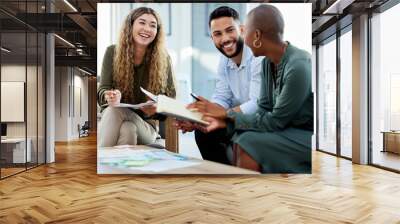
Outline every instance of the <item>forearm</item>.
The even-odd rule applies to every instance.
[[[233,134],[236,130],[245,131],[252,131],[269,132],[282,130],[281,126],[274,121],[278,121],[271,117],[272,113],[264,111],[263,113],[258,112],[253,114],[246,114],[240,113],[233,111],[230,112],[228,112],[226,122],[227,120],[227,127],[228,133]]]
[[[241,106],[235,106],[237,107],[233,107],[232,110],[238,113],[242,113],[242,111],[240,107]]]

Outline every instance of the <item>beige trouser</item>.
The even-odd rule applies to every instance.
[[[101,120],[99,126],[99,137],[98,141],[100,147],[108,147],[118,145],[127,145],[148,144],[153,143],[158,135],[156,131],[150,124],[143,120],[140,116],[130,109],[126,108],[112,107],[107,107],[103,112]]]

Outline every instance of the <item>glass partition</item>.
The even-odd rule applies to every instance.
[[[27,55],[27,35],[25,30],[18,30],[8,31],[2,28],[1,39],[1,105],[0,107],[1,113],[1,122],[3,126],[3,130],[1,144],[1,174],[2,178],[26,170],[26,162],[31,162],[31,152],[26,140],[27,129],[26,120],[26,95]]]
[[[318,111],[319,115],[318,120],[318,149],[327,152],[336,154],[336,92],[336,41],[335,37],[332,37],[331,40],[326,43],[319,45],[318,51]]]
[[[0,107],[1,115],[1,129],[2,137],[0,147],[0,178],[4,178],[11,175],[21,172],[45,162],[45,70],[44,68],[46,56],[45,47],[45,35],[34,27],[24,22],[29,13],[44,13],[44,1],[0,1],[0,7],[3,9],[0,12],[0,37],[1,55],[0,59],[1,103]],[[9,10],[14,10],[11,14]],[[35,16],[31,18],[39,18]]]

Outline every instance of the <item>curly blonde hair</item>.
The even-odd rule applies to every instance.
[[[153,9],[145,7],[141,7],[134,10],[132,10],[126,18],[120,33],[119,41],[116,47],[115,52],[113,71],[113,80],[117,88],[120,89],[123,98],[128,101],[134,101],[132,85],[135,77],[134,66],[134,61],[135,43],[132,36],[133,24],[136,19],[144,14],[151,14],[157,19],[157,33],[155,38],[151,44],[147,47],[145,58],[144,58],[146,69],[149,75],[149,81],[148,86],[144,87],[155,94],[166,93],[168,96],[169,90],[167,84],[167,70],[170,63],[168,54],[165,47],[165,36],[160,17]]]

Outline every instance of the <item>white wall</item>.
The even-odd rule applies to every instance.
[[[83,125],[85,121],[88,121],[88,78],[84,76],[79,70],[69,67],[56,67],[55,98],[55,124],[56,126],[55,141],[67,141],[79,138],[78,128],[78,124]],[[80,113],[79,107],[81,106],[82,113]]]
[[[311,20],[312,13],[311,9],[312,5],[311,3],[268,3],[278,8],[281,12],[283,16],[285,24],[284,35],[284,39],[296,46],[307,51],[311,54],[312,52],[312,25]],[[251,3],[247,5],[247,12],[250,12],[253,8],[257,7],[260,3]]]
[[[88,121],[88,104],[89,106],[88,99],[88,78],[86,77],[81,76],[82,73],[80,73],[76,74],[77,70],[75,70],[74,77],[74,84],[73,82],[74,87],[73,96],[71,96],[71,99],[74,99],[74,102],[70,104],[75,106],[72,110],[71,129],[72,127],[70,134],[71,138],[77,138],[79,137],[78,128],[77,129],[78,123],[81,127],[83,125],[85,121]]]
[[[34,67],[30,66],[26,67],[21,65],[2,65],[1,70],[2,77],[2,81],[12,81],[25,82],[25,78],[26,70],[24,69],[27,69],[28,73],[34,69]],[[10,137],[25,137],[25,122],[7,122],[7,136]],[[1,110],[7,110],[10,108],[1,108]],[[28,120],[30,120],[29,117]],[[29,93],[28,96],[29,98]]]
[[[68,88],[69,80],[68,74],[68,67],[56,67],[55,70],[55,127],[56,125],[55,132],[55,141],[68,141],[68,130],[67,119],[69,115],[68,112],[68,102],[69,98],[68,93],[69,92]]]
[[[1,68],[1,80],[4,81],[12,81],[25,82],[26,67],[21,65],[2,65]],[[7,125],[7,136],[10,137],[25,137],[25,122],[8,122]],[[9,108],[1,108],[1,110],[6,110]],[[30,69],[29,67],[28,70]]]
[[[186,3],[184,4],[173,4],[171,7],[171,26],[172,30],[171,35],[167,36],[167,45],[168,51],[171,57],[176,80],[178,85],[177,90],[177,98],[183,101],[189,102],[192,83],[192,58],[194,51],[192,47],[192,32],[190,32],[191,28],[192,19],[191,12],[191,3]]]

